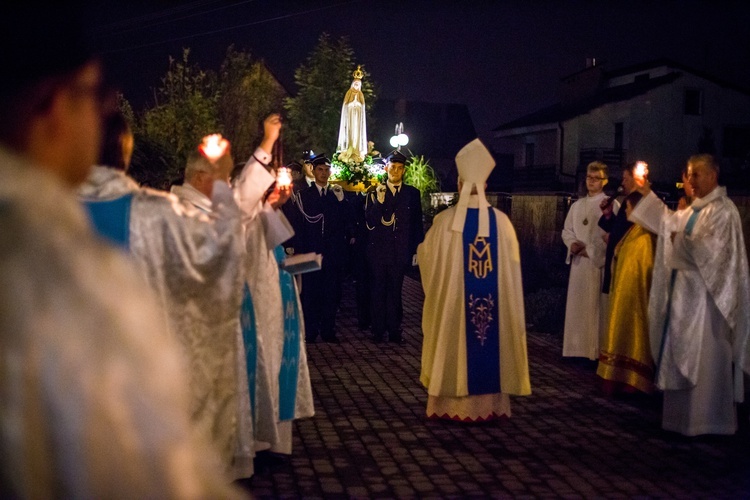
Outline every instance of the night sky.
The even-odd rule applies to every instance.
[[[554,1],[457,2],[411,0],[393,1],[364,0],[342,1],[257,1],[221,2],[209,1],[128,3],[126,7],[107,3],[95,13],[100,25],[100,41],[108,55],[114,57],[125,95],[138,108],[148,101],[167,68],[169,55],[179,57],[183,47],[191,47],[191,60],[208,69],[217,69],[230,43],[263,59],[289,91],[295,92],[293,72],[305,60],[323,31],[336,38],[346,34],[358,60],[372,75],[383,98],[468,104],[477,132],[484,137],[498,125],[557,102],[560,78],[584,68],[586,58],[594,58],[608,70],[665,57],[750,90],[750,2]]]

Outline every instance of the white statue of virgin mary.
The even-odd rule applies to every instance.
[[[368,151],[366,128],[366,112],[364,95],[361,89],[361,81],[363,74],[359,66],[353,73],[354,79],[345,96],[342,107],[337,150],[341,161],[349,163],[353,162],[358,163],[363,162]]]

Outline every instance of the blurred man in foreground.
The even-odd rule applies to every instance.
[[[7,5],[0,22],[0,65],[4,72],[0,94],[0,174],[0,342],[0,496],[22,498],[80,497],[97,498],[140,497],[169,498],[232,497],[236,492],[230,488],[212,448],[192,434],[188,411],[189,398],[180,348],[168,334],[163,316],[135,269],[117,251],[96,239],[72,188],[85,179],[99,152],[102,86],[100,68],[87,47],[76,6],[29,3]],[[24,50],[9,49],[23,39]]]

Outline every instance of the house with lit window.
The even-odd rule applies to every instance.
[[[701,152],[712,153],[719,158],[722,169],[722,182],[729,185],[748,184],[750,177],[750,92],[674,62],[663,59],[608,72],[590,59],[586,68],[562,79],[561,100],[556,104],[499,126],[493,131],[494,151],[513,155],[513,191],[542,191],[575,190],[584,178],[586,165],[593,160],[603,160],[610,168],[610,177],[620,177],[623,166],[632,161],[643,160],[649,164],[651,181],[656,185],[673,186],[689,156]]]

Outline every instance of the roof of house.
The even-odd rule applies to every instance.
[[[644,94],[658,87],[672,83],[680,77],[685,71],[723,86],[749,95],[748,91],[717,79],[711,76],[666,59],[658,59],[604,73],[607,80],[621,76],[638,73],[661,66],[667,66],[674,70],[666,75],[658,77],[635,81],[631,83],[612,87],[605,87],[590,97],[581,100],[573,104],[565,106],[561,103],[557,103],[496,127],[493,131],[500,131],[546,124],[557,123],[584,114],[605,104],[627,100]]]

